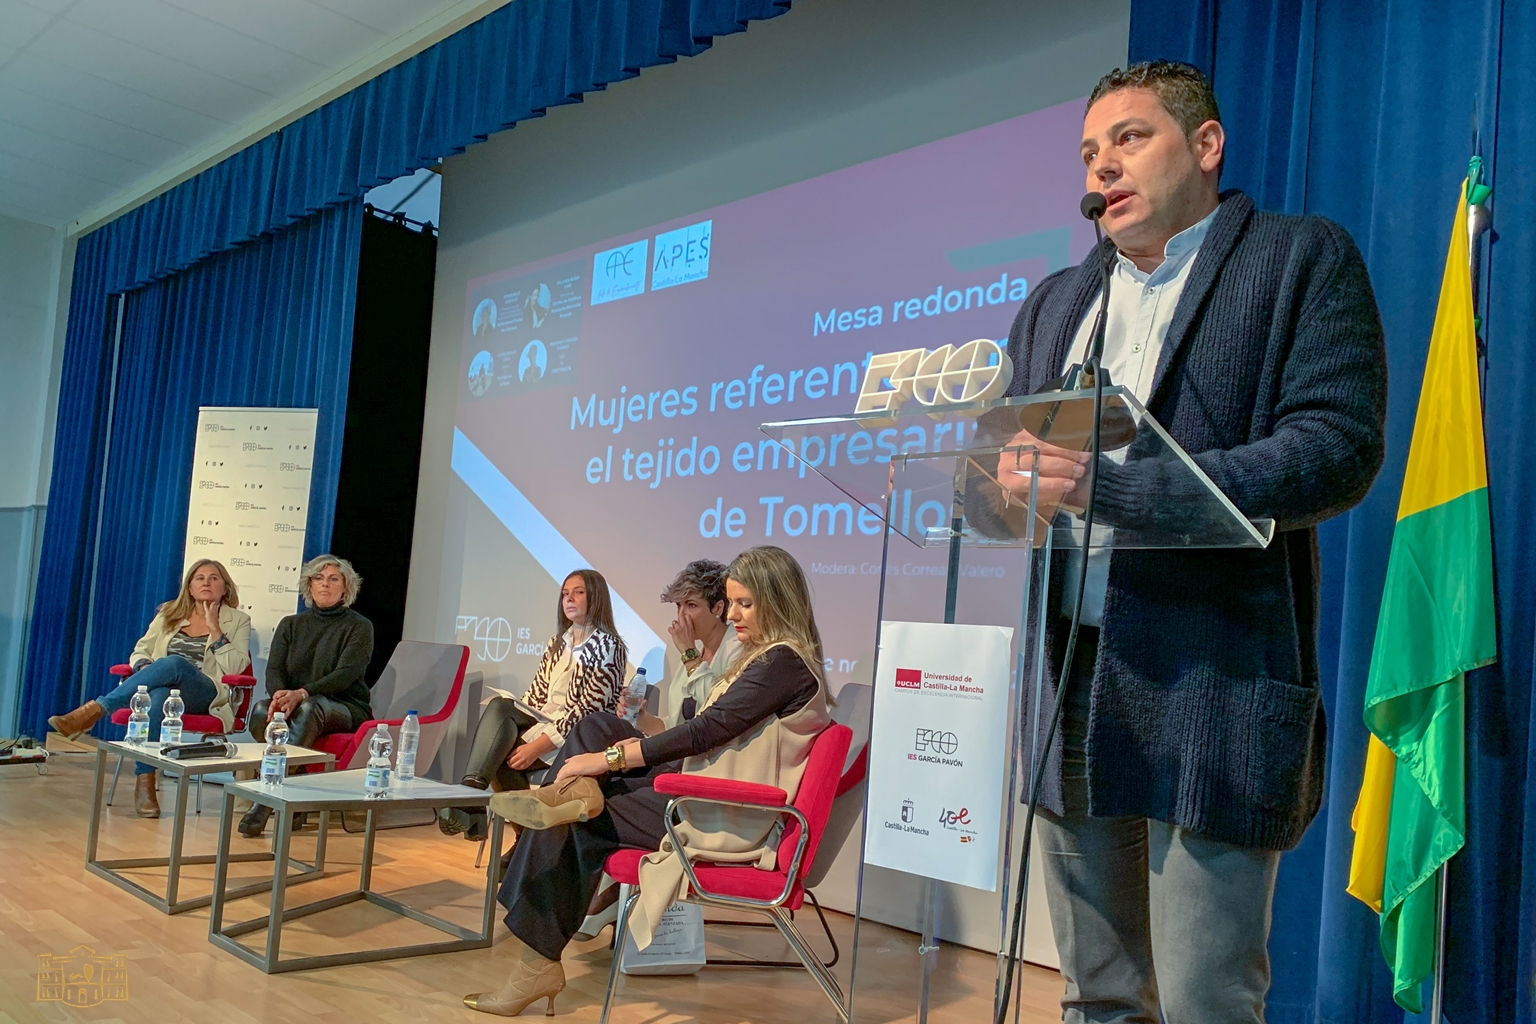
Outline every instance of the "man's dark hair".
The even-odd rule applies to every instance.
[[[689,562],[663,592],[660,597],[663,602],[675,604],[694,594],[701,597],[707,607],[712,608],[718,603],[726,601],[725,586],[727,566],[717,561],[702,559]]]
[[[1204,122],[1221,120],[1213,87],[1208,77],[1198,68],[1188,63],[1158,59],[1136,63],[1124,69],[1118,68],[1102,77],[1092,92],[1088,104],[1089,108],[1105,95],[1124,89],[1145,89],[1155,94],[1163,107],[1188,137]]]

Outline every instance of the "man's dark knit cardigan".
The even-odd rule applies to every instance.
[[[1317,657],[1318,579],[1317,523],[1352,508],[1366,493],[1383,462],[1386,367],[1381,323],[1365,266],[1348,233],[1328,220],[1257,212],[1248,196],[1226,192],[1177,305],[1146,407],[1246,517],[1275,519],[1277,535],[1267,550],[1116,551],[1111,559],[1087,734],[1090,814],[1146,816],[1240,846],[1285,850],[1296,846],[1321,803],[1326,738]],[[1021,308],[1010,334],[1014,395],[1027,394],[1061,374],[1070,344],[1100,288],[1096,254],[1044,280]],[[1159,477],[1157,460],[1129,458],[1123,467],[1102,464],[1096,506],[1102,521],[1127,528],[1176,510],[1178,498]],[[1061,812],[1060,743],[1052,753],[1045,804]],[[1058,660],[1066,641],[1065,620],[1053,618],[1046,641]],[[1041,707],[1042,735],[1055,706],[1053,679]],[[1056,559],[1051,599],[1060,593],[1064,559]]]

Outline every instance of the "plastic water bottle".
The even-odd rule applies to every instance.
[[[163,715],[160,741],[161,749],[181,743],[183,735],[183,717],[185,706],[180,689],[172,688],[163,705]]]
[[[149,722],[148,712],[151,704],[151,699],[146,685],[139,685],[136,692],[130,699],[130,717],[127,728],[126,743],[133,745],[144,745],[148,740]]]
[[[419,719],[416,710],[409,710],[400,727],[400,748],[397,755],[395,771],[396,781],[403,783],[414,780],[416,756],[420,733]]]
[[[267,744],[263,754],[261,768],[261,783],[268,785],[282,785],[286,776],[287,754],[286,746],[289,735],[289,730],[284,712],[275,712],[266,730]]]
[[[645,706],[647,694],[647,686],[646,671],[643,667],[636,669],[635,673],[627,687],[623,697],[623,706],[621,716],[624,720],[632,724],[637,722],[639,713]]]
[[[369,798],[382,798],[386,796],[389,788],[391,770],[389,756],[392,746],[391,738],[386,725],[380,722],[369,742],[370,757],[366,768],[365,779],[365,789]]]

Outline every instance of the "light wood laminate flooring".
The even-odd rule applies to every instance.
[[[55,755],[48,776],[18,765],[0,771],[0,1024],[85,1021],[136,1024],[311,1022],[318,1024],[406,1024],[418,1021],[482,1022],[493,1019],[462,1007],[463,993],[496,988],[509,970],[508,935],[498,916],[496,945],[489,949],[268,976],[209,944],[207,909],[168,917],[84,869],[84,850],[94,755]],[[803,970],[711,967],[694,976],[623,978],[612,1018],[618,1024],[807,1024],[838,1019],[809,974]],[[429,825],[381,831],[375,853],[374,889],[471,927],[477,925],[484,874],[474,867],[475,844],[445,837]],[[914,1021],[918,980],[915,935],[867,922],[863,930],[856,1021]],[[441,934],[366,904],[355,904],[289,923],[284,930],[284,954],[315,954],[431,940]],[[82,1010],[37,1000],[38,957],[64,954],[81,945],[127,958],[129,998]],[[994,957],[947,944],[937,959],[930,1019],[935,1024],[970,1024],[991,1019]],[[174,782],[161,783],[162,820],[134,817],[132,765],[125,765],[115,801],[103,822],[100,857],[165,856]],[[611,961],[609,931],[591,942],[571,945],[564,960],[569,985],[556,1001],[557,1021],[596,1022]],[[291,907],[355,887],[362,841],[332,826],[326,878],[288,888]],[[710,927],[711,955],[791,959],[788,947],[769,929]],[[1057,973],[1027,965],[1022,970],[1021,1021],[1059,1021],[1062,983]],[[189,815],[187,854],[215,851],[221,789],[209,784],[200,818]],[[846,988],[853,920],[841,914],[828,914],[844,953],[836,972]],[[182,897],[209,891],[212,865],[183,868]],[[232,903],[226,921],[265,916],[265,896]],[[825,940],[808,906],[797,919],[814,947],[823,949]],[[267,864],[232,865],[232,881],[258,879]],[[313,825],[295,840],[294,853],[307,859],[315,846]],[[164,869],[145,869],[141,881],[163,885]],[[235,835],[236,849],[266,848]],[[543,1019],[541,1000],[522,1019]],[[261,943],[264,931],[245,937]]]

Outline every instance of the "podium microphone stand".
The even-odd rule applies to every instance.
[[[847,1005],[838,1009],[850,1020],[859,989],[860,937],[868,895],[888,922],[903,899],[916,901],[906,925],[919,933],[915,1019],[928,1020],[933,966],[943,939],[998,953],[994,1009],[1004,1004],[1011,928],[1023,926],[1028,903],[1020,901],[1015,922],[1008,893],[1024,837],[1015,833],[1015,812],[1029,796],[1019,789],[1044,756],[1044,636],[1052,599],[1047,592],[1052,557],[1063,549],[1151,550],[1267,547],[1274,534],[1272,521],[1246,519],[1125,387],[1103,386],[1104,434],[1114,434],[1093,473],[1125,475],[1143,497],[1133,517],[1100,498],[1091,532],[1066,508],[1039,514],[1034,439],[1081,452],[1090,449],[1094,391],[1069,391],[875,414],[766,423],[761,430],[796,458],[813,449],[825,453],[858,434],[895,439],[916,428],[933,441],[915,450],[804,464],[884,525],[879,588],[872,631],[875,659],[866,790]],[[1007,637],[992,678],[978,681],[989,695],[942,705],[959,725],[942,727],[946,744],[976,737],[962,755],[936,759],[913,749],[915,699],[890,640],[916,631],[928,636]],[[915,821],[920,785],[935,774],[910,775],[923,760],[942,762],[948,792],[967,793],[963,816],[991,827],[956,832]],[[910,843],[910,855],[892,856],[901,843]],[[916,722],[917,742],[922,742],[925,722]]]

